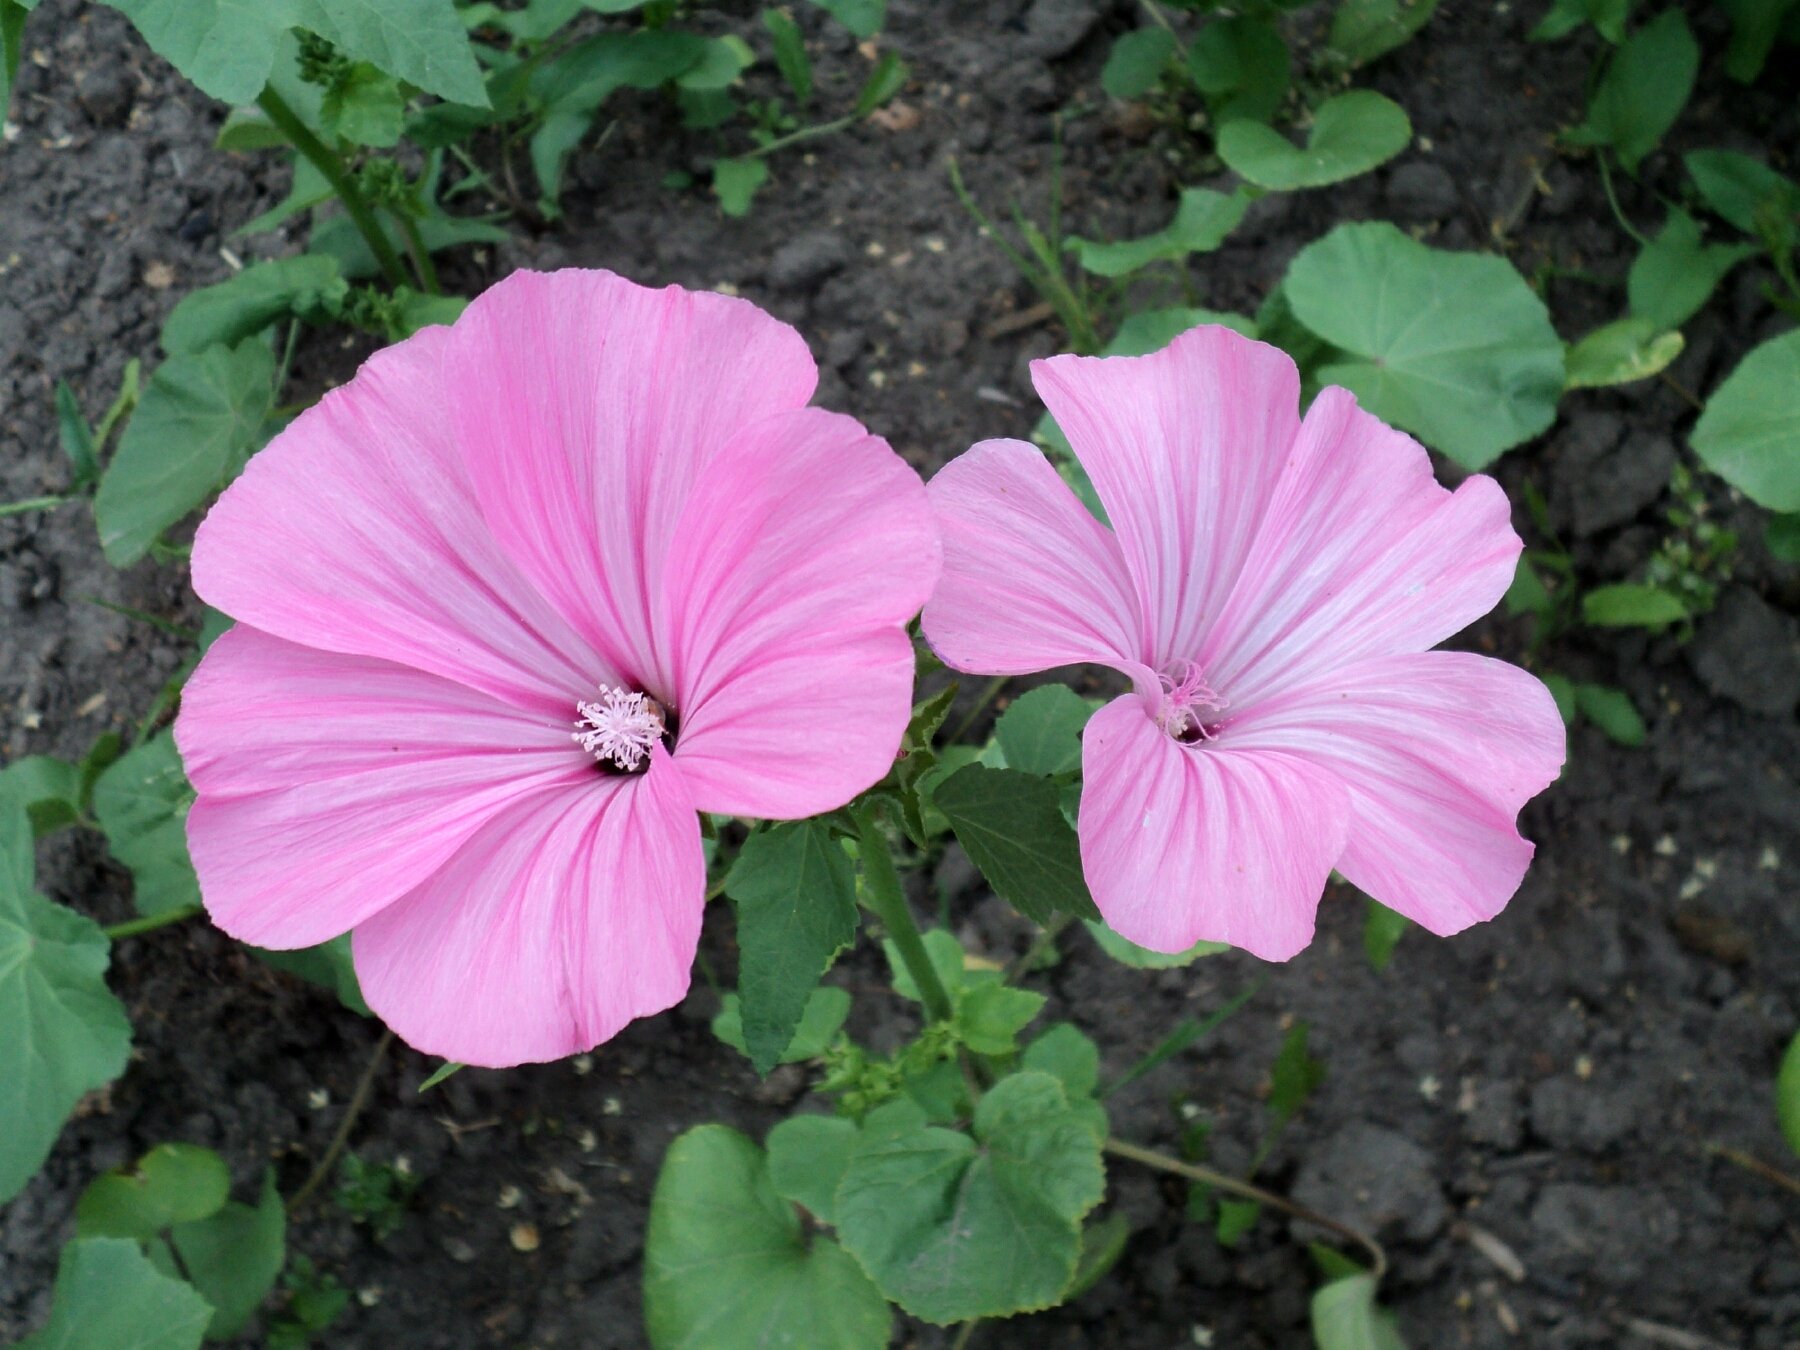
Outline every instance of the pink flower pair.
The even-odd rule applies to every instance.
[[[1300,423],[1297,378],[1285,355],[1220,329],[1197,329],[1154,358],[1039,362],[1035,378],[1096,483],[1115,528],[1094,522],[1033,447],[987,441],[923,484],[886,444],[849,418],[806,407],[817,373],[800,336],[746,302],[572,271],[512,276],[475,301],[452,328],[432,328],[378,355],[258,454],[201,525],[192,566],[201,597],[236,618],[187,687],[176,735],[198,797],[187,830],[208,911],[226,932],[266,947],[305,947],[348,931],[366,999],[403,1039],[425,1051],[480,1065],[546,1060],[586,1049],[683,997],[700,925],[706,878],[698,812],[787,819],[834,809],[885,776],[907,725],[914,663],[904,624],[924,605],[927,638],[958,669],[1013,674],[1082,661],[1114,665],[1136,686],[1097,715],[1085,736],[1081,850],[1097,904],[1125,937],[1169,951],[1212,937],[1279,960],[1303,947],[1330,868],[1440,933],[1492,916],[1514,891],[1531,852],[1512,819],[1561,763],[1562,729],[1542,684],[1502,662],[1426,650],[1493,606],[1519,549],[1497,486],[1474,478],[1453,496],[1434,484],[1424,450],[1329,389]]]

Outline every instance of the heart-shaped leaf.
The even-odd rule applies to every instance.
[[[1227,165],[1246,180],[1264,188],[1281,191],[1320,187],[1366,173],[1404,150],[1411,137],[1411,123],[1402,107],[1372,90],[1353,90],[1326,101],[1317,111],[1304,148],[1298,148],[1283,135],[1262,123],[1243,120],[1228,123],[1218,131],[1218,152]]]

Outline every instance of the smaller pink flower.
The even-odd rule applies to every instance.
[[[889,447],[850,418],[808,407],[817,371],[798,333],[744,301],[674,289],[648,290],[605,272],[517,273],[478,298],[452,328],[431,328],[378,354],[258,454],[201,525],[193,553],[198,593],[239,622],[213,646],[186,690],[175,734],[198,798],[186,827],[204,901],[223,930],[266,948],[307,947],[348,931],[366,1001],[410,1045],[452,1059],[494,1067],[581,1052],[684,996],[701,923],[706,874],[698,812],[796,819],[839,807],[891,767],[909,717],[914,658],[905,625],[932,589],[940,552],[923,484]]]
[[[1033,363],[1033,380],[1092,480],[1113,528],[1095,521],[1036,448],[1017,441],[983,441],[946,467],[928,485],[944,539],[945,573],[923,616],[927,639],[959,671],[1016,675],[1074,663],[1104,663],[1131,677],[1135,689],[1098,712],[1084,734],[1079,834],[1085,875],[1106,922],[1134,943],[1170,953],[1210,939],[1283,961],[1309,943],[1324,883],[1333,868],[1378,900],[1443,936],[1496,915],[1517,889],[1534,850],[1514,825],[1521,805],[1558,776],[1565,731],[1547,688],[1520,668],[1477,655],[1429,650],[1495,606],[1509,585],[1521,547],[1498,484],[1476,475],[1452,493],[1436,483],[1424,448],[1358,408],[1347,390],[1326,388],[1300,420],[1298,373],[1286,354],[1220,327],[1200,327],[1151,357],[1098,359],[1063,356]]]

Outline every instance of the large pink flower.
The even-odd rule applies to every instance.
[[[944,537],[945,573],[923,616],[926,636],[948,665],[967,671],[1015,675],[1071,663],[1104,663],[1132,677],[1134,689],[1097,713],[1085,731],[1079,829],[1084,870],[1100,911],[1120,934],[1154,950],[1179,951],[1203,939],[1230,943],[1269,959],[1288,959],[1309,942],[1323,885],[1331,869],[1439,935],[1494,916],[1516,890],[1534,849],[1514,827],[1518,808],[1559,773],[1564,729],[1547,688],[1517,667],[1475,655],[1429,650],[1493,607],[1509,585],[1520,548],[1501,489],[1485,476],[1446,492],[1419,444],[1359,409],[1348,391],[1327,388],[1300,420],[1297,370],[1282,352],[1218,327],[1201,327],[1151,357],[1098,359],[1063,356],[1033,364],[1033,380],[1091,478],[1113,528],[1090,516],[1037,449],[1016,441],[984,441],[940,471],[928,488]]]
[[[698,811],[788,819],[835,808],[882,777],[895,757],[908,716],[914,658],[903,626],[932,590],[940,552],[923,484],[886,444],[850,418],[807,407],[817,371],[799,334],[744,301],[674,289],[646,290],[605,272],[517,273],[476,300],[452,328],[431,328],[377,355],[260,453],[203,522],[192,554],[195,589],[240,622],[216,643],[186,689],[176,737],[197,794],[188,836],[208,912],[227,933],[268,948],[305,947],[348,931],[366,1000],[411,1045],[484,1066],[550,1059],[589,1048],[684,996],[701,921],[706,876]]]

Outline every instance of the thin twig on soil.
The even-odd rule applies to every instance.
[[[288,1212],[290,1216],[302,1208],[326,1180],[345,1148],[352,1129],[368,1100],[377,1071],[394,1039],[391,1029],[384,1029],[347,1106],[344,1115],[323,1156],[288,1204]]]
[[[1718,1157],[1744,1170],[1784,1188],[1796,1194],[1800,1194],[1800,1180],[1747,1153],[1729,1146],[1709,1142],[1702,1147],[1707,1154]]]
[[[1103,1146],[1106,1152],[1250,1199],[1333,1232],[1361,1247],[1372,1259],[1371,1273],[1378,1284],[1390,1266],[1383,1247],[1371,1236],[1280,1195],[1216,1170],[1188,1162],[1114,1138],[1108,1138]]]

